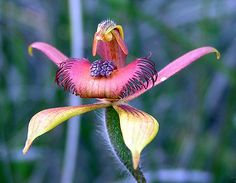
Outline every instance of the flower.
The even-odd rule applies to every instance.
[[[124,35],[122,26],[115,24],[112,20],[107,20],[100,23],[94,36],[92,53],[94,57],[97,53],[102,59],[97,60],[92,63],[88,60],[84,58],[69,58],[52,46],[46,43],[40,42],[35,42],[29,46],[29,52],[32,56],[32,48],[36,49],[42,52],[57,65],[58,69],[56,75],[56,83],[60,86],[74,94],[84,98],[97,98],[100,102],[88,105],[61,107],[48,109],[41,111],[33,116],[29,123],[27,139],[23,151],[24,155],[28,150],[35,138],[49,131],[63,122],[74,116],[97,109],[111,106],[115,109],[119,116],[120,122],[120,126],[123,138],[125,144],[131,152],[134,170],[138,167],[141,152],[146,145],[151,142],[158,132],[159,126],[157,120],[150,115],[127,104],[127,102],[137,97],[151,88],[166,80],[190,64],[208,53],[215,52],[219,58],[219,52],[214,48],[210,46],[198,48],[187,53],[173,61],[157,73],[155,63],[151,61],[149,57],[138,58],[129,64],[125,65],[125,59],[128,54],[128,50],[124,40]]]

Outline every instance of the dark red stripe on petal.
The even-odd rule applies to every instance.
[[[67,61],[69,62],[65,62],[61,63],[61,64],[57,72],[55,80],[59,86],[65,87],[64,88],[64,89],[69,91],[73,94],[76,94],[76,90],[74,82],[73,82],[69,72],[73,65],[73,62],[71,61]]]
[[[143,115],[143,112],[138,110],[138,109],[135,108],[128,105],[127,105],[122,104],[118,106],[120,107],[125,111],[123,112],[131,113],[133,115],[140,116],[138,115]]]

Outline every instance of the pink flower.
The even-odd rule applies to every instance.
[[[201,57],[209,53],[215,52],[219,58],[219,52],[214,48],[210,46],[198,48],[189,52],[178,58],[159,71],[156,70],[155,63],[151,61],[149,57],[138,58],[129,64],[125,63],[128,50],[124,40],[124,35],[122,27],[109,19],[100,23],[94,36],[92,53],[94,57],[97,53],[102,59],[97,60],[92,63],[88,60],[84,58],[69,58],[52,46],[46,43],[40,42],[36,42],[30,45],[28,53],[32,54],[32,48],[36,49],[42,52],[57,65],[58,69],[55,79],[58,85],[63,87],[74,94],[84,98],[96,98],[100,101],[94,104],[54,108],[44,110],[34,115],[29,123],[27,140],[24,148],[23,153],[27,152],[34,139],[52,129],[68,119],[77,115],[97,109],[111,106],[115,109],[119,116],[121,130],[124,142],[131,152],[132,156],[134,170],[138,167],[141,152],[146,145],[151,142],[158,132],[159,126],[157,120],[150,115],[127,104],[127,102],[137,97],[151,88],[166,80],[187,66]]]

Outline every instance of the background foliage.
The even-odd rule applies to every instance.
[[[110,18],[123,26],[130,54],[128,60],[147,55],[151,52],[158,70],[182,54],[194,48],[209,45],[216,47],[222,53],[221,62],[215,61],[215,56],[206,56],[171,79],[155,88],[132,102],[136,107],[145,111],[157,118],[160,124],[160,131],[156,138],[145,150],[142,157],[144,169],[150,182],[236,182],[236,78],[236,2],[232,0],[219,1],[209,0],[178,0],[173,1],[165,0],[96,0],[83,0],[84,44],[85,57],[94,60],[91,56],[91,48],[93,35],[99,22],[105,19]],[[47,182],[60,182],[62,167],[66,133],[66,123],[37,140],[27,156],[23,156],[21,152],[26,136],[28,122],[35,113],[46,108],[67,105],[68,94],[53,83],[56,68],[43,55],[35,53],[35,57],[28,57],[27,48],[30,43],[36,41],[43,41],[51,43],[70,56],[70,26],[67,1],[1,0],[0,5],[0,148],[0,182],[30,182],[34,183]],[[81,136],[78,153],[75,182],[114,182],[123,181],[125,176],[117,167],[117,163],[113,161],[103,139],[101,130],[102,122],[101,111],[87,114],[82,116]]]

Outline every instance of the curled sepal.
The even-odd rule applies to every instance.
[[[140,158],[140,155],[145,146],[151,142],[156,135],[158,131],[159,127],[159,125],[156,119],[155,119],[150,115],[144,112],[132,107],[131,106],[122,104],[123,105],[113,105],[113,107],[117,112],[119,115],[120,121],[120,125],[124,141],[126,145],[130,150],[132,155],[133,163],[133,167],[135,170],[138,166]]]
[[[216,58],[218,59],[220,58],[220,54],[215,48],[211,47],[200,47],[202,48],[198,48],[187,53],[178,58],[166,66],[158,73],[159,77],[155,84],[156,85],[164,81],[172,76],[192,63],[200,58],[205,55],[213,52],[216,53]]]
[[[155,64],[151,61],[146,58],[139,58],[128,65],[122,68],[114,70],[108,76],[102,77],[100,74],[99,77],[93,77],[93,74],[91,74],[91,64],[88,60],[84,59],[70,59],[65,62],[61,63],[56,75],[56,81],[59,86],[63,86],[67,90],[68,90],[74,94],[84,98],[93,98],[120,99],[125,97],[151,85],[153,85],[157,78],[157,72],[155,69]]]
[[[31,56],[33,52],[33,48],[41,51],[42,52],[51,60],[58,66],[63,62],[67,60],[69,58],[66,56],[54,47],[52,45],[42,42],[36,42],[32,43],[28,48],[28,51]]]
[[[110,105],[109,103],[97,103],[95,104],[77,106],[63,107],[62,107],[47,109],[39,112],[32,117],[29,123],[28,128],[28,132],[27,139],[23,151],[24,155],[27,152],[31,145],[34,140],[39,136],[49,131],[68,119],[77,115],[91,111],[100,108],[106,107]]]
[[[220,58],[220,54],[219,51],[212,47],[207,46],[205,47],[198,48],[188,52],[170,63],[158,72],[158,77],[154,84],[155,86],[162,82],[166,80],[180,71],[192,63],[196,61],[207,54],[212,53],[216,53],[216,56],[218,60]],[[148,88],[143,88],[143,89],[136,92],[131,95],[127,96],[128,97],[124,100],[128,101],[133,99],[137,97],[151,88],[151,86],[146,87]]]

